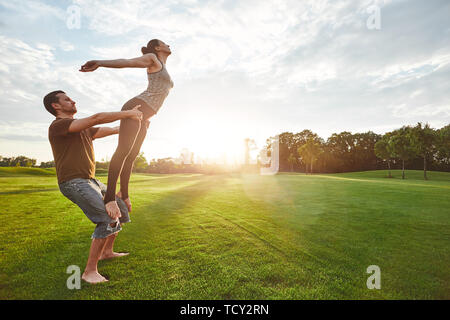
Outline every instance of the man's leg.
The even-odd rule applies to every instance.
[[[108,281],[98,273],[97,267],[97,263],[103,251],[108,238],[121,230],[121,224],[117,221],[112,220],[108,215],[105,209],[101,189],[95,179],[83,179],[77,178],[59,185],[61,192],[69,199],[80,207],[85,214],[96,226],[92,238],[91,246],[85,271],[81,278],[90,283],[95,283]],[[124,216],[130,220],[126,210]],[[120,205],[126,209],[125,203]]]
[[[84,272],[82,276],[82,279],[89,283],[97,283],[109,281],[98,273],[97,264],[101,254],[106,242],[107,238],[94,238],[92,240],[88,259],[86,267]]]
[[[114,252],[114,242],[117,236],[117,232],[108,237],[101,255],[100,260],[108,259],[128,255],[128,252],[120,252],[118,253]],[[120,225],[130,222],[129,213],[126,205],[122,199],[116,196],[116,201],[118,205],[122,215],[119,219]],[[99,180],[95,179],[95,183],[96,183],[100,190],[103,196],[106,192],[107,187],[102,183]]]
[[[103,248],[103,250],[100,256],[100,260],[102,260],[114,258],[128,255],[130,253],[126,252],[114,252],[113,248],[115,239],[116,239],[117,235],[117,233],[108,237]]]

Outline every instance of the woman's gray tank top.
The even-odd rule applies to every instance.
[[[138,98],[145,102],[157,113],[161,107],[170,90],[173,86],[173,82],[164,64],[158,59],[162,65],[162,69],[158,72],[150,73],[147,72],[148,80],[148,85],[147,89],[140,94],[135,97]]]

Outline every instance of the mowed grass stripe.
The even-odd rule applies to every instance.
[[[439,188],[450,189],[450,186],[441,185],[429,184],[425,184],[411,183],[396,181],[386,181],[374,180],[355,178],[348,178],[336,176],[328,175],[315,175],[312,177],[316,178],[317,177],[329,179],[333,179],[344,180],[362,182],[378,183],[385,184],[394,184],[398,186],[402,185],[403,186],[411,186],[430,187]]]

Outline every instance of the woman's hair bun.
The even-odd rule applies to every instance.
[[[149,41],[146,47],[142,47],[141,50],[143,54],[152,53],[157,54],[155,47],[159,46],[159,44],[160,44],[158,39],[151,39],[153,40]]]

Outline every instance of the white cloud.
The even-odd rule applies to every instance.
[[[79,0],[75,2],[82,8],[83,16],[87,17],[90,27],[97,32],[109,35],[125,35],[124,44],[130,47],[130,39],[154,34],[140,43],[144,44],[153,37],[160,38],[167,42],[174,42],[174,53],[179,55],[174,67],[180,67],[188,73],[211,70],[219,68],[227,70],[242,70],[256,75],[271,71],[282,57],[301,44],[305,45],[313,40],[320,28],[329,23],[331,18],[345,8],[346,4],[337,4],[325,1],[307,1],[303,2],[293,1],[210,1],[194,6],[176,1],[155,2],[143,1],[117,1],[113,3],[106,3],[102,1],[91,1]]]
[[[73,51],[75,48],[75,46],[71,43],[63,40],[61,41],[59,46],[61,50],[68,52],[69,51]]]
[[[78,71],[79,66],[57,61],[54,54],[54,49],[44,43],[32,46],[18,39],[0,36],[0,53],[3,58],[2,68],[0,68],[0,77],[1,89],[0,106],[3,120],[9,119],[16,120],[22,118],[25,122],[31,120],[47,122],[48,116],[42,105],[42,97],[51,90],[61,89],[66,91],[75,101],[79,102],[81,115],[90,112],[98,112],[102,110],[120,110],[123,103],[134,94],[145,89],[145,83],[140,84],[142,88],[138,89],[137,80],[126,79],[126,74],[105,69],[92,73],[82,73]],[[138,78],[134,73],[134,79]],[[19,114],[16,109],[21,110]]]
[[[368,73],[368,75],[375,78],[371,83],[381,89],[391,86],[396,86],[409,81],[414,81],[432,73],[450,64],[450,53],[438,54],[420,61],[416,61],[412,63],[397,64],[385,66],[385,68]]]
[[[406,104],[397,105],[392,107],[394,117],[404,118],[425,117],[441,117],[445,119],[450,119],[450,105],[438,105],[430,104],[412,107]]]
[[[52,48],[46,45],[42,44],[35,47],[29,45],[21,40],[7,37],[0,35],[0,54],[2,57],[2,66],[0,69],[1,94],[0,101],[2,109],[12,107],[5,101],[19,101],[22,99],[29,100],[35,98],[36,88],[35,90],[34,85],[40,82],[46,82],[53,77],[53,73],[50,68],[50,64],[53,64],[55,59]]]
[[[4,136],[12,134],[27,136],[33,136],[46,137],[45,131],[48,127],[48,125],[44,123],[28,122],[16,121],[0,120],[0,136]],[[41,132],[41,134],[36,134],[36,132]]]
[[[66,19],[66,11],[56,6],[49,5],[40,1],[29,0],[13,1],[4,0],[0,0],[0,5],[8,9],[14,10],[19,14],[21,18],[29,20],[41,20],[44,16],[48,19],[56,18],[62,20]]]

